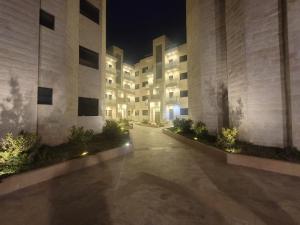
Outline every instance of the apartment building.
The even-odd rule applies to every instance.
[[[105,106],[107,119],[120,119],[124,118],[139,121],[147,120],[153,123],[157,123],[165,121],[171,121],[178,117],[181,118],[188,118],[188,89],[187,80],[188,76],[187,69],[187,61],[186,44],[175,46],[170,43],[165,35],[153,40],[153,54],[141,60],[133,66],[124,63],[124,54],[123,50],[115,46],[111,47],[108,52],[106,59],[106,95]]]
[[[108,54],[106,56],[106,78],[105,101],[105,111],[106,119],[111,119],[115,120],[124,119],[133,119],[135,104],[135,84],[134,67],[128,64],[124,63],[124,54],[123,50],[115,46],[113,46],[108,50]]]
[[[186,44],[175,46],[171,43],[169,41],[166,36],[162,36],[153,40],[153,53],[152,55],[141,60],[135,65],[135,75],[136,79],[135,86],[135,112],[134,119],[138,121],[148,120],[148,121],[157,123],[165,121],[171,121],[177,118],[188,118],[188,88],[187,81],[188,77],[187,64],[187,53]]]
[[[13,0],[9,1],[0,1],[0,13],[1,17],[0,38],[0,137],[9,132],[17,133],[21,130],[38,133],[42,138],[43,143],[52,145],[61,143],[66,141],[71,125],[80,126],[100,132],[104,121],[102,114],[103,107],[104,79],[105,64],[106,0],[30,0],[24,1]]]
[[[299,12],[300,6],[300,1],[254,0],[234,1],[216,0],[188,0],[187,5],[187,37],[189,61],[189,104],[192,119],[206,122],[210,133],[218,133],[223,126],[233,126],[239,128],[241,140],[260,145],[282,147],[295,147],[300,149],[300,52],[299,48],[300,42],[300,16]]]

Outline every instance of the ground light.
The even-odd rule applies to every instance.
[[[194,137],[194,140],[198,140],[198,138],[196,137]]]
[[[88,154],[88,151],[87,153],[86,151],[82,153],[81,156],[84,156]]]
[[[128,142],[124,145],[127,147],[131,146],[130,145],[130,143]]]

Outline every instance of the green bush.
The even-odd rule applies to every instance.
[[[84,130],[84,128],[83,127],[79,127],[73,126],[70,131],[70,134],[68,138],[69,142],[75,144],[85,145],[90,142],[93,138],[94,134],[94,131],[92,130]]]
[[[236,147],[236,143],[238,136],[238,129],[236,128],[222,128],[222,131],[220,135],[218,135],[217,144],[219,146],[227,151],[231,152],[235,152],[237,145]]]
[[[143,121],[142,119],[142,124],[149,124],[149,120],[145,119]]]
[[[112,120],[108,120],[107,119],[106,124],[103,128],[103,133],[106,137],[115,138],[120,137],[122,134],[122,130],[119,124],[115,121]]]
[[[191,129],[192,127],[193,121],[189,119],[181,119],[177,118],[173,121],[173,125],[177,130],[177,132],[184,133],[189,133],[193,130]]]
[[[0,175],[7,174],[15,173],[21,170],[26,166],[31,163],[33,156],[37,151],[39,147],[40,140],[37,135],[28,133],[22,133],[16,136],[11,133],[7,133],[5,137],[1,139],[0,144]]]
[[[195,123],[193,128],[197,138],[202,139],[206,139],[208,135],[208,130],[205,123],[204,123],[200,121],[196,123]]]

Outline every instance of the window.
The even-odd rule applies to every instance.
[[[52,15],[41,9],[40,12],[40,25],[42,25],[50,29],[54,30],[55,28],[55,17]]]
[[[183,80],[188,78],[188,73],[181,73],[180,76],[180,80]]]
[[[100,68],[99,67],[99,54],[95,52],[81,46],[79,46],[79,57],[80,55],[79,63],[82,65],[96,69]]]
[[[109,84],[112,84],[112,80],[110,78],[108,81]]]
[[[80,0],[80,13],[88,18],[94,22],[98,24],[99,24],[99,9],[94,6],[86,0]]]
[[[38,104],[48,105],[52,105],[53,103],[53,89],[49,88],[42,87],[38,87]]]
[[[180,111],[180,115],[188,115],[188,108],[181,108]]]
[[[146,73],[148,71],[148,67],[144,67],[142,70],[142,73]]]
[[[139,84],[135,84],[135,89],[139,89]]]
[[[108,99],[111,100],[112,100],[112,95],[108,95]]]
[[[140,102],[139,97],[135,97],[135,102],[139,102],[139,100]]]
[[[186,90],[182,91],[180,91],[180,97],[188,97],[188,91]]]
[[[137,109],[135,112],[135,116],[139,116],[139,111]]]
[[[173,98],[174,96],[174,92],[169,92],[169,98]]]
[[[169,64],[173,63],[174,61],[175,60],[171,59],[169,60]]]
[[[142,83],[142,87],[146,87],[148,85],[148,81],[146,81]]]
[[[131,102],[131,99],[129,98],[127,98],[127,102]]]
[[[173,80],[174,78],[174,76],[172,74],[170,77],[169,75],[169,80]]]
[[[78,116],[98,116],[99,114],[99,101],[98,99],[90,98],[79,97],[78,100]]]
[[[142,112],[143,116],[148,116],[148,110],[143,110]]]
[[[187,60],[187,55],[182,55],[184,56],[180,56],[180,62],[186,62]]]
[[[109,68],[112,68],[112,65],[110,64],[108,64]]]
[[[124,88],[128,89],[132,89],[131,88],[129,84],[126,84],[125,83]]]
[[[135,73],[135,77],[138,77],[139,75],[139,71],[136,71]]]
[[[148,96],[142,96],[142,101],[147,101],[148,100]]]

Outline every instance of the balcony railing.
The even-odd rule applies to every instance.
[[[178,104],[179,102],[179,100],[180,98],[176,96],[177,97],[173,96],[175,97],[167,97],[165,101],[167,105],[168,104]]]
[[[106,72],[113,74],[116,74],[116,69],[114,68],[106,67]]]
[[[106,88],[116,88],[116,84],[114,83],[106,83]]]
[[[175,61],[171,62],[169,63],[168,61],[165,65],[165,68],[166,70],[175,68],[179,66],[179,61]]]
[[[166,87],[171,87],[180,85],[179,84],[179,80],[177,79],[170,79],[172,80],[168,79],[164,82],[166,83]]]
[[[130,81],[135,81],[135,77],[132,76],[127,74],[124,74],[124,79],[126,79]]]

